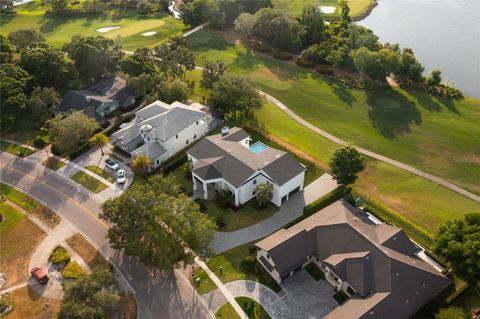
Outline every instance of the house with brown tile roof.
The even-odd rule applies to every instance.
[[[410,317],[450,284],[450,280],[428,263],[418,257],[419,247],[409,239],[403,230],[386,224],[373,223],[365,213],[344,201],[340,200],[325,208],[288,229],[282,229],[257,243],[257,261],[278,283],[298,270],[310,263],[314,263],[323,271],[326,279],[337,291],[341,290],[350,297],[346,302],[329,313],[325,318],[378,318],[401,319]]]

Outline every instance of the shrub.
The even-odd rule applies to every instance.
[[[80,146],[73,151],[69,154],[69,159],[72,160],[74,159],[85,152],[90,149],[91,145],[90,143],[87,143]]]
[[[224,209],[228,208],[230,205],[230,195],[226,190],[222,190],[218,192],[215,199],[219,206]]]
[[[257,249],[255,245],[250,245],[249,248],[249,253],[251,254],[256,253]]]
[[[255,257],[251,256],[246,256],[241,262],[241,266],[246,270],[253,273],[258,273],[258,270],[256,266],[256,261]]]
[[[9,296],[7,295],[9,294],[0,296],[0,317],[2,317],[9,313],[13,308],[12,301],[11,303]]]
[[[252,42],[250,46],[256,51],[263,53],[267,53],[271,52],[271,50],[269,46],[260,42]]]
[[[72,261],[67,264],[67,265],[63,270],[62,274],[64,278],[75,279],[81,278],[81,277],[85,276],[85,273],[78,263],[76,261]]]
[[[273,53],[273,57],[277,59],[287,61],[292,59],[293,57],[294,56],[290,53],[285,51],[275,50],[273,50],[272,53]]]
[[[32,143],[35,147],[40,149],[44,147],[45,147],[46,144],[44,140],[40,138],[35,138],[37,139],[34,139]]]
[[[182,166],[183,165],[188,161],[188,156],[187,158],[186,152],[180,152],[180,155],[173,158],[163,163],[163,168],[164,174],[167,174]]]
[[[299,58],[298,60],[297,58],[296,64],[301,67],[307,68],[311,68],[315,67],[316,64],[315,63],[305,59],[301,58]]]
[[[52,263],[57,265],[60,264],[65,264],[69,263],[71,259],[70,255],[66,249],[62,246],[59,245],[55,247],[50,256],[49,259]]]
[[[320,74],[332,75],[334,74],[334,70],[329,66],[328,65],[320,64],[315,69],[316,72]]]
[[[57,145],[53,144],[52,143],[51,152],[55,155],[61,155],[62,151],[59,149]]]

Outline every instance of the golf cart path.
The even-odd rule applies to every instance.
[[[406,164],[379,154],[360,147],[355,147],[359,152],[367,156],[389,164],[429,180],[435,183],[460,194],[480,203],[480,197],[441,178],[418,169]],[[274,104],[283,111],[290,117],[302,125],[333,142],[342,145],[348,144],[348,142],[333,135],[311,124],[296,114],[276,98],[262,91],[259,91],[266,99]]]

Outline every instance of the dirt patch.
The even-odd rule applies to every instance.
[[[243,42],[243,38],[242,34],[238,32],[232,27],[233,28],[227,28],[221,31],[218,31],[221,36],[225,38],[228,42],[236,44],[242,44]]]
[[[58,215],[42,205],[38,205],[37,207],[30,211],[30,213],[38,218],[48,226],[53,229],[56,225],[58,225],[61,220],[61,219]]]
[[[480,156],[476,154],[472,153],[470,154],[466,154],[460,158],[456,160],[458,162],[465,163],[480,164]]]
[[[41,297],[27,287],[25,287],[10,293],[9,296],[14,305],[14,309],[7,316],[8,319],[23,319],[27,318],[32,319],[45,319],[56,318],[61,306],[61,300],[57,300]]]
[[[26,281],[29,277],[29,272],[28,267],[31,255],[32,255],[36,247],[46,235],[46,233],[31,221],[25,217],[12,228],[1,232],[2,242],[0,256],[0,268],[6,275],[6,284],[5,288],[18,283]]]
[[[82,258],[88,265],[91,269],[100,268],[104,269],[109,267],[108,261],[80,234],[78,233],[68,239],[67,242],[72,249],[79,254]]]

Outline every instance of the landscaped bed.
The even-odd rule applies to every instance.
[[[67,242],[72,249],[79,254],[91,269],[100,268],[105,269],[109,267],[109,265],[105,258],[80,234],[78,233],[68,239],[67,238]]]
[[[94,193],[98,193],[106,189],[108,186],[101,182],[95,178],[81,171],[79,171],[72,176],[71,179],[80,184],[89,190]]]
[[[318,268],[319,267],[312,262],[305,267],[305,270],[317,281],[323,279],[325,279],[325,277],[324,273]]]
[[[26,148],[22,146],[15,144],[3,141],[0,141],[0,150],[15,155],[16,155],[22,152],[23,156],[28,156],[34,153],[36,151],[29,148]]]
[[[259,303],[252,299],[247,297],[236,297],[235,299],[248,317],[250,319],[271,319],[271,317]]]
[[[255,252],[250,250],[253,243],[247,243],[229,250],[208,260],[207,265],[217,276],[223,283],[238,280],[250,280],[259,282],[269,287],[276,292],[280,291],[281,289],[276,282],[263,272],[260,266],[256,266],[257,270],[256,273],[248,271],[242,266],[242,260],[249,256],[254,257]],[[202,270],[198,268],[195,272],[195,276],[201,278],[201,283],[197,290],[202,294],[213,290],[217,288],[212,280],[204,280],[209,276]],[[190,278],[192,282],[192,284],[194,279]]]

